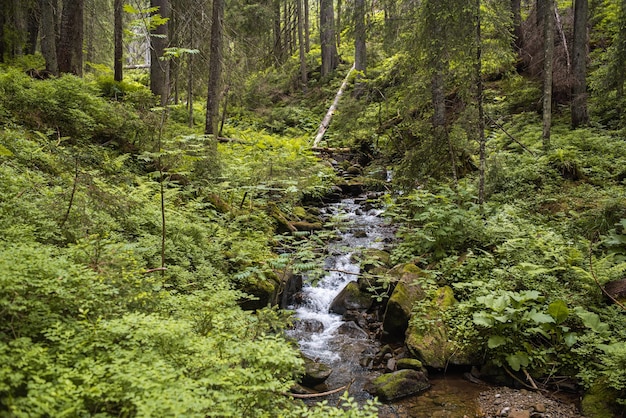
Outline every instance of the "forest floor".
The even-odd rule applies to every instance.
[[[519,390],[505,387],[495,387],[481,393],[477,401],[479,405],[480,410],[485,418],[505,417],[514,418],[538,418],[543,417],[548,418],[575,418],[584,417],[579,412],[575,404],[575,399],[570,396],[565,397],[556,395],[544,394],[538,391],[531,391],[523,389]]]

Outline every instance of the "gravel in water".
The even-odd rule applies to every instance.
[[[522,389],[518,390],[504,387],[492,388],[481,393],[478,400],[480,410],[484,418],[506,417],[513,418],[576,418],[583,417],[572,402],[574,400],[566,401],[537,392]]]

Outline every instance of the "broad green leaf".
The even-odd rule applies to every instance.
[[[547,314],[541,313],[542,312],[537,312],[533,310],[528,315],[530,319],[536,323],[540,324],[549,323],[554,323],[555,321],[553,317]]]
[[[506,359],[510,367],[515,371],[519,371],[521,367],[527,367],[529,363],[529,359],[526,353],[520,352],[516,352],[518,353],[512,354],[507,356]]]
[[[551,303],[548,307],[548,312],[556,322],[558,324],[562,323],[567,318],[569,314],[569,310],[566,304],[563,300],[558,300]]]
[[[609,325],[601,321],[598,315],[580,308],[576,310],[576,313],[586,327],[597,333],[603,333],[608,332],[610,328]]]
[[[507,340],[504,336],[491,336],[488,341],[488,347],[491,349],[496,348],[505,344],[506,344]]]
[[[483,312],[478,312],[473,314],[473,321],[476,325],[480,325],[486,327],[492,327],[494,323],[494,322],[493,318],[489,315]]]
[[[577,334],[573,332],[571,332],[564,335],[564,341],[567,347],[571,347],[577,342],[578,338]]]

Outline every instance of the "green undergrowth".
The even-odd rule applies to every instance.
[[[346,397],[340,409],[323,405],[309,410],[284,394],[303,372],[303,363],[294,344],[286,340],[281,331],[292,321],[290,315],[268,306],[252,312],[242,310],[239,303],[252,297],[242,292],[247,281],[274,278],[283,270],[313,256],[295,251],[295,243],[284,241],[282,255],[276,254],[275,222],[270,209],[277,206],[286,214],[296,213],[302,195],[321,196],[334,182],[334,173],[311,153],[306,137],[282,137],[226,125],[225,134],[237,140],[217,145],[193,129],[184,128],[184,117],[168,119],[168,110],[146,106],[146,90],[136,85],[124,87],[126,94],[110,99],[111,83],[91,82],[68,76],[46,81],[33,80],[17,70],[0,71],[0,266],[0,416],[260,416],[349,416],[373,416],[374,406],[360,410]]]
[[[593,127],[573,130],[557,122],[553,129],[550,151],[542,151],[540,120],[533,114],[518,114],[505,127],[507,132],[493,131],[488,139],[489,156],[486,183],[488,200],[482,207],[477,204],[477,175],[467,176],[454,188],[432,180],[427,186],[390,199],[388,214],[398,225],[398,242],[392,253],[394,262],[412,262],[432,271],[433,279],[422,284],[427,293],[433,295],[441,286],[452,286],[457,302],[445,314],[453,338],[480,355],[488,362],[518,374],[520,380],[526,382],[526,371],[538,381],[548,383],[564,375],[574,379],[586,389],[601,385],[613,393],[613,404],[623,404],[626,398],[622,365],[625,316],[622,308],[610,301],[599,288],[610,282],[623,279],[626,272],[624,225],[626,217],[626,199],[623,170],[626,165],[624,142],[619,134]],[[427,325],[428,297],[414,305],[414,326]]]

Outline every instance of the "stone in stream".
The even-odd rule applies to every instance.
[[[344,288],[335,298],[332,302],[329,308],[330,312],[342,315],[349,310],[365,311],[371,307],[373,302],[370,295],[361,291],[357,282],[354,281],[347,284]]]
[[[324,325],[321,321],[314,319],[304,319],[295,322],[294,329],[299,332],[308,333],[321,333],[324,329]]]
[[[348,321],[350,322],[345,322],[339,326],[337,330],[338,334],[347,336],[354,339],[367,339],[369,334],[352,321]]]
[[[303,385],[312,387],[324,382],[328,378],[332,372],[332,368],[322,363],[313,360],[309,358],[304,356],[303,358],[305,363],[305,374],[301,377],[301,382]]]
[[[371,394],[378,397],[381,401],[389,401],[398,399],[425,391],[431,386],[428,381],[426,373],[420,371],[404,369],[392,373],[384,374],[371,380],[366,384],[365,389]]]
[[[419,282],[426,275],[422,270],[413,264],[408,263],[396,266],[387,273],[392,278],[396,279],[397,283],[388,302],[384,318],[383,325],[384,331],[393,338],[402,339],[408,327],[410,317],[413,304],[425,296]]]

